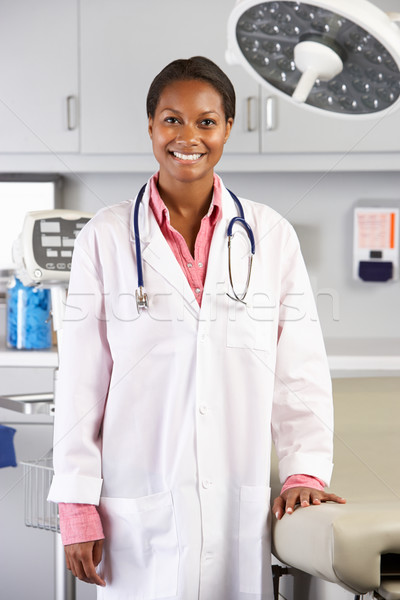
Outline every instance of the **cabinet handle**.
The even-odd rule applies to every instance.
[[[77,109],[76,96],[71,95],[67,97],[67,126],[69,131],[74,131],[77,127]]]
[[[276,97],[272,96],[266,98],[265,109],[265,130],[270,131],[276,129],[277,123],[277,104]]]
[[[253,96],[247,98],[247,131],[249,132],[253,132],[257,130],[257,125],[256,121],[253,125],[253,121],[252,117],[254,113],[253,107],[258,105],[257,104],[257,98]]]

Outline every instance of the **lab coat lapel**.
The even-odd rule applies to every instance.
[[[144,194],[139,213],[139,232],[141,240],[142,260],[159,273],[184,299],[190,306],[192,311],[197,315],[200,309],[193,292],[185,276],[169,245],[165,239],[157,223],[149,203],[149,191],[150,187],[148,183]],[[131,239],[134,243],[135,238],[133,228],[132,228]],[[146,274],[144,271],[144,285],[146,288]],[[133,223],[133,215],[134,205],[133,203],[131,223]]]

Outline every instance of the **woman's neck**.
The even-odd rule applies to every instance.
[[[206,215],[209,209],[213,194],[213,173],[210,178],[192,182],[183,182],[174,180],[173,182],[169,183],[168,179],[164,179],[161,172],[159,178],[157,185],[161,197],[169,212],[171,225],[183,235],[193,256],[194,250],[195,242],[200,226],[202,218]]]
[[[207,178],[202,178],[201,180],[190,182],[184,182],[175,180],[171,182],[160,173],[157,185],[161,197],[167,207],[169,212],[189,219],[193,218],[197,219],[201,214],[201,218],[207,214],[212,199],[213,191],[213,173]]]

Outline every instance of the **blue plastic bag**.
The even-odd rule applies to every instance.
[[[16,430],[10,426],[0,425],[0,468],[9,466],[16,467],[17,465],[16,457],[13,440]]]

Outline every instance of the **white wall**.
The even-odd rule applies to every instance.
[[[352,278],[352,235],[353,209],[355,205],[377,201],[381,205],[400,206],[400,172],[341,173],[329,172],[325,173],[222,173],[226,185],[239,195],[269,204],[288,219],[297,229],[310,274],[314,290],[318,295],[318,308],[325,337],[332,338],[400,338],[400,282],[381,284],[355,282]],[[113,204],[135,195],[150,173],[125,174],[91,174],[69,175],[65,177],[64,200],[66,208],[77,208],[94,212],[106,205]]]

